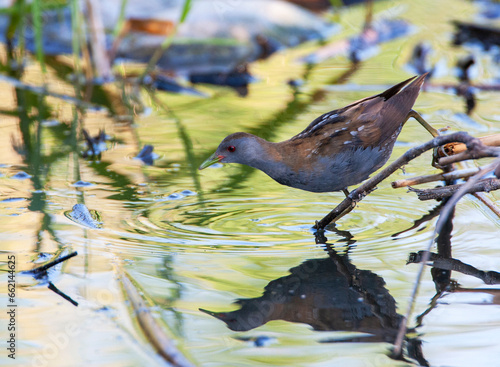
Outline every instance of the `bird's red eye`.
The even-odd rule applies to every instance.
[[[227,151],[232,152],[234,152],[236,150],[235,146],[231,146],[233,145],[227,147]]]

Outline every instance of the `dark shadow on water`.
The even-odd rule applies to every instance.
[[[394,343],[402,316],[397,313],[395,300],[386,288],[384,279],[371,271],[359,269],[348,258],[349,244],[343,254],[338,253],[323,236],[320,240],[328,254],[328,258],[306,260],[301,264],[290,269],[290,274],[270,282],[265,288],[262,296],[250,299],[240,299],[236,301],[240,308],[230,312],[214,312],[200,309],[204,312],[224,322],[233,331],[246,331],[256,328],[274,319],[307,324],[317,331],[351,331],[365,334],[346,339],[345,336],[332,337],[320,341],[324,343],[351,342],[373,342]],[[407,357],[422,365],[428,365],[422,353],[420,340],[415,338],[406,338]],[[352,241],[351,235],[343,240]]]

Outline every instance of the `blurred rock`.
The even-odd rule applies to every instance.
[[[185,23],[181,24],[172,44],[159,60],[158,64],[161,68],[174,71],[178,74],[190,75],[194,73],[229,73],[242,63],[255,60],[263,54],[286,47],[291,47],[312,39],[324,39],[338,30],[339,26],[327,22],[306,10],[281,0],[254,0],[250,1],[236,0],[231,1],[219,0],[208,1],[194,0]],[[43,16],[43,42],[44,52],[51,55],[72,53],[72,34],[70,9],[54,11],[44,11]],[[145,1],[129,0],[125,10],[125,18],[137,21],[150,19],[157,23],[178,22],[184,0],[151,0]],[[116,50],[116,57],[146,63],[165,39],[163,35],[132,30],[123,37]],[[113,41],[111,34],[118,21],[122,0],[108,0],[101,3],[102,20],[108,35],[107,44],[110,49]],[[27,19],[26,38],[26,46],[31,52],[35,49],[33,28]],[[0,19],[0,33],[3,38],[9,22],[8,16],[2,15]],[[267,41],[266,50],[259,41],[260,37],[265,37]]]

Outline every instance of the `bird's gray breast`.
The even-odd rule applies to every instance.
[[[390,154],[386,154],[378,148],[358,148],[348,149],[332,157],[318,157],[306,167],[309,169],[276,169],[273,174],[266,172],[275,180],[281,184],[308,191],[317,192],[324,192],[339,191],[348,187],[359,183],[368,178],[370,174],[382,166],[387,160]]]

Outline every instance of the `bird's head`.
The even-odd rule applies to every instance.
[[[219,162],[224,163],[237,163],[250,165],[253,160],[263,154],[262,143],[263,139],[257,137],[251,134],[241,132],[235,133],[228,136],[221,142],[215,153],[202,163],[199,168],[201,170]]]

